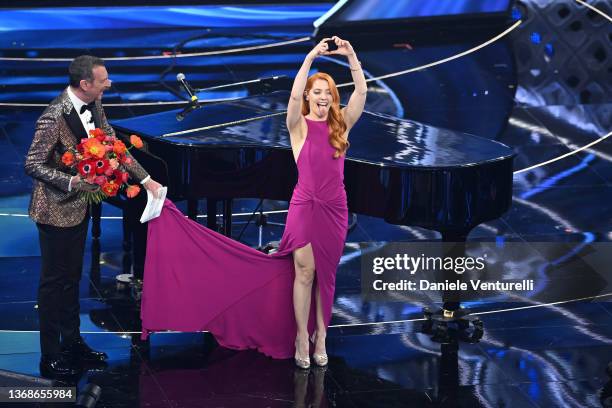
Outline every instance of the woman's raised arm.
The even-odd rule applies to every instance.
[[[325,38],[316,45],[306,56],[294,80],[288,105],[286,122],[289,132],[292,133],[292,130],[300,123],[302,99],[311,65],[315,58],[321,55],[326,55],[331,54],[327,51],[328,47],[326,42],[330,38]]]
[[[352,77],[355,87],[347,105],[343,110],[345,122],[349,130],[355,124],[363,112],[365,104],[367,92],[367,85],[361,65],[351,44],[347,41],[336,36],[332,37],[339,49],[329,52],[329,54],[343,55],[346,56],[350,67]]]

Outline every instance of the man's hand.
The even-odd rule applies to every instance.
[[[156,198],[159,197],[159,192],[162,185],[158,183],[151,178],[145,183],[143,185],[146,189],[152,192]]]
[[[91,192],[96,192],[100,190],[100,186],[97,184],[90,183],[83,179],[78,175],[71,178],[71,189],[76,191]]]

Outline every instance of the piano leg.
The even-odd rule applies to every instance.
[[[222,199],[223,209],[223,225],[224,235],[231,237],[232,223],[232,207],[233,199]],[[218,231],[217,218],[217,206],[218,200],[216,199],[207,198],[207,220],[206,227],[214,231]],[[188,200],[188,217],[196,221],[197,200]]]
[[[452,243],[456,244],[449,252],[447,255],[451,257],[461,257],[465,255],[465,243],[470,230],[465,231],[448,231],[442,232],[442,241],[445,243]],[[460,297],[458,291],[443,292],[443,310],[450,311],[457,311],[460,307]],[[443,278],[451,281],[457,279],[457,275],[453,271],[447,272]]]
[[[224,235],[231,238],[232,228],[232,204],[233,200],[231,199],[224,199],[223,202],[224,209],[223,212],[224,234]]]
[[[216,218],[217,204],[217,200],[213,199],[207,198],[207,228],[208,228],[214,231],[217,231],[217,222]]]
[[[461,300],[460,291],[443,291],[442,296],[443,304],[442,308],[434,312],[428,308],[424,308],[425,323],[424,321],[421,331],[432,336],[432,340],[445,344],[457,339],[465,342],[474,343],[478,342],[484,333],[483,324],[481,320],[477,317],[469,315],[469,311],[461,309],[460,304]],[[466,240],[469,230],[464,231],[450,231],[442,232],[442,242],[449,244],[453,244],[445,255],[453,258],[465,256],[466,248]],[[451,281],[460,280],[463,275],[458,275],[452,270],[443,272],[442,281],[447,280]]]
[[[198,200],[196,199],[187,199],[187,212],[188,218],[193,219],[191,220],[197,221]]]

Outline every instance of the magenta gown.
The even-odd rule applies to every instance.
[[[308,244],[312,245],[316,268],[308,330],[312,334],[315,328],[315,287],[320,288],[322,308],[326,325],[330,322],[334,295],[336,270],[342,254],[347,231],[348,216],[343,178],[344,156],[334,160],[334,149],[329,143],[329,130],[326,122],[307,120],[308,134],[297,161],[298,179],[290,202],[285,229],[278,252],[267,255],[213,231],[185,217],[171,201],[166,200],[161,216],[149,222],[143,293],[141,307],[142,335],[145,339],[151,332],[164,330],[185,331],[210,331],[222,346],[233,349],[255,349],[273,358],[289,358],[294,356],[296,328],[292,297],[295,273],[292,252]]]

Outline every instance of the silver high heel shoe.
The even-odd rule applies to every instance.
[[[297,353],[294,357],[294,359],[296,366],[302,369],[309,369],[311,364],[310,362],[310,358],[301,358],[297,357]]]
[[[313,354],[313,359],[316,365],[322,367],[323,367],[327,366],[329,361],[328,359],[328,355],[326,353],[316,354],[317,353]]]
[[[295,346],[296,351],[294,357],[294,359],[296,366],[302,369],[309,369],[311,365],[310,358],[311,357],[302,358],[298,357],[298,353],[297,340]]]
[[[329,362],[327,353],[314,353],[312,357],[316,365],[322,367],[327,366],[328,362]],[[317,332],[315,330],[310,340],[316,347],[316,336]]]

